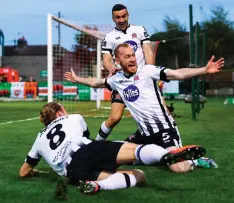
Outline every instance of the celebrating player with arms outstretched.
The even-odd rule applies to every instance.
[[[224,65],[224,61],[222,58],[215,62],[214,61],[214,55],[205,67],[197,68],[186,68],[174,70],[165,68],[161,69],[151,65],[146,65],[142,68],[138,69],[134,50],[127,44],[119,44],[115,50],[116,61],[122,68],[123,72],[117,72],[114,76],[105,79],[89,78],[82,78],[77,76],[73,71],[65,73],[65,78],[69,81],[76,82],[93,87],[99,88],[100,87],[107,87],[118,91],[121,97],[131,113],[137,124],[140,130],[134,135],[127,139],[128,141],[136,143],[146,144],[153,143],[168,149],[173,149],[181,147],[179,137],[175,128],[173,118],[169,116],[162,102],[162,98],[157,85],[158,80],[168,81],[169,80],[181,80],[200,75],[209,74],[213,74],[219,72]],[[178,163],[170,166],[171,170],[178,173],[193,170],[195,164],[191,161],[183,163]]]
[[[112,18],[116,26],[113,30],[106,34],[102,47],[103,59],[103,64],[104,68],[110,72],[110,75],[115,74],[118,69],[119,69],[113,62],[114,55],[114,51],[117,46],[122,43],[128,43],[133,49],[135,53],[137,61],[137,64],[141,67],[146,64],[155,64],[154,60],[150,42],[148,34],[144,27],[129,24],[128,20],[129,18],[129,14],[127,9],[125,5],[120,4],[116,4],[112,9]],[[111,113],[108,119],[102,123],[98,134],[96,139],[99,140],[106,139],[111,132],[114,127],[118,124],[121,119],[122,115],[124,111],[125,105],[119,94],[116,90],[112,90],[112,95]]]

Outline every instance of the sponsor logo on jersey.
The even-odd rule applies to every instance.
[[[119,37],[114,38],[117,40],[118,40],[121,38]]]
[[[125,99],[130,102],[133,102],[137,100],[139,96],[139,90],[136,86],[132,85],[129,86],[123,90],[123,94]]]
[[[119,80],[119,83],[128,82],[130,80]]]
[[[139,79],[139,75],[135,75],[134,77],[134,81],[138,81]]]
[[[135,38],[137,38],[137,34],[136,33],[132,33],[132,39]]]
[[[61,147],[54,158],[52,162],[54,163],[54,162],[58,161],[58,160],[60,156],[60,160],[64,160],[64,158],[67,154],[67,151],[69,151],[69,146],[71,145],[71,141],[70,140],[66,142],[63,146],[64,147]]]
[[[130,135],[128,139],[131,140],[135,138],[135,134],[131,134],[133,135]]]
[[[134,52],[136,52],[138,47],[136,42],[131,40],[130,40],[123,42],[128,44],[133,48]]]
[[[121,99],[121,96],[118,94],[116,94],[115,97],[115,99]]]

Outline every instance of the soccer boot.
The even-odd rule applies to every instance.
[[[212,159],[204,157],[200,157],[202,158],[197,159],[197,167],[202,168],[218,168],[218,164]]]
[[[161,164],[164,165],[168,166],[173,164],[179,162],[186,160],[194,160],[204,156],[206,152],[205,148],[201,147],[197,145],[187,145],[189,146],[185,146],[181,148],[180,148],[170,151],[161,158]]]
[[[78,188],[80,189],[80,192],[87,194],[94,194],[98,192],[100,188],[100,186],[94,181],[80,181],[80,184]]]

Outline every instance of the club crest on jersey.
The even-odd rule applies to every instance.
[[[132,39],[135,38],[137,38],[137,34],[136,33],[132,33]]]
[[[135,75],[134,78],[134,82],[139,80],[139,75]]]
[[[133,48],[134,52],[136,52],[138,47],[136,42],[131,40],[130,40],[123,42],[128,44]]]
[[[116,94],[115,97],[115,99],[121,99],[121,96],[118,94]]]
[[[123,90],[123,94],[125,99],[130,102],[133,102],[137,100],[139,96],[139,92],[140,93],[138,88],[135,86],[133,85],[131,85],[129,86]]]

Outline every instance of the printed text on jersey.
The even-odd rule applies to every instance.
[[[138,88],[135,86],[133,85],[131,85],[129,86],[123,90],[123,94],[125,99],[130,102],[133,102],[137,100],[139,96],[139,92],[140,93]]]

